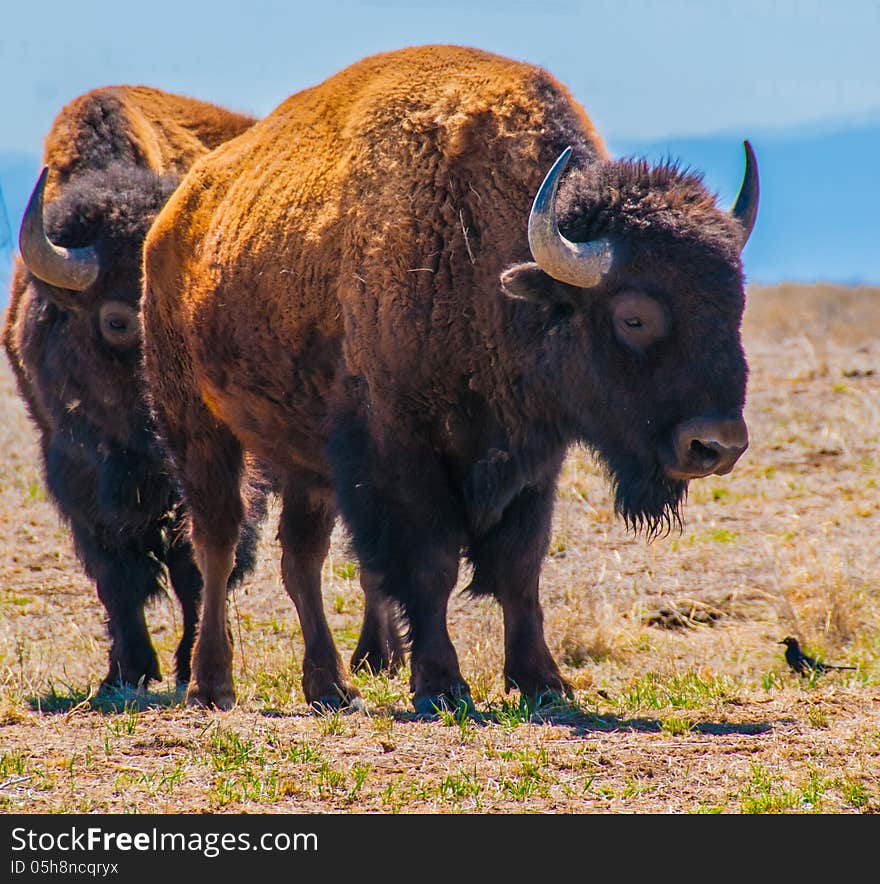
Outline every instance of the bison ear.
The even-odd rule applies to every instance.
[[[501,273],[500,280],[502,291],[509,297],[541,304],[574,306],[569,286],[554,279],[544,272],[537,263],[529,262],[511,266]]]

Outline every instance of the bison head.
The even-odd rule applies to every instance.
[[[48,168],[42,172],[24,213],[19,239],[22,262],[30,274],[40,308],[39,336],[30,344],[40,351],[34,361],[42,375],[37,385],[43,396],[58,401],[45,401],[46,411],[62,422],[66,413],[97,427],[126,444],[134,443],[133,435],[146,439],[146,408],[141,406],[137,368],[141,357],[139,312],[142,243],[151,222],[172,191],[176,182],[134,165],[121,163],[76,176],[64,184],[60,198],[43,207]]]
[[[509,296],[542,304],[554,336],[547,338],[547,354],[570,435],[590,445],[607,467],[615,489],[617,510],[630,525],[653,534],[680,522],[680,509],[690,479],[729,472],[749,444],[743,414],[748,370],[739,335],[745,300],[740,253],[754,225],[758,202],[758,173],[753,151],[746,141],[746,171],[740,193],[731,212],[719,209],[699,177],[670,163],[652,167],[644,161],[622,160],[585,164],[571,173],[556,192],[571,150],[565,151],[549,172],[533,203],[528,232],[534,262],[511,266],[501,274],[502,288]]]

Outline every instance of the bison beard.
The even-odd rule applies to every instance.
[[[320,578],[335,514],[341,512],[360,562],[367,608],[398,603],[410,629],[412,698],[419,712],[468,699],[445,616],[463,554],[473,563],[472,593],[494,595],[504,614],[505,683],[531,697],[570,690],[545,642],[538,582],[550,535],[556,481],[568,446],[579,442],[599,452],[615,492],[615,507],[630,528],[653,537],[679,527],[688,479],[729,472],[749,442],[742,417],[747,373],[739,332],[745,300],[740,255],[757,210],[757,169],[749,147],[742,190],[731,212],[721,209],[698,177],[672,166],[610,160],[588,117],[565,87],[540,68],[464,47],[429,45],[371,57],[296,95],[185,178],[153,226],[145,245],[145,368],[155,413],[193,512],[193,536],[205,580],[205,615],[195,655],[189,702],[228,706],[235,698],[225,630],[225,587],[242,510],[236,488],[246,451],[270,463],[283,487],[282,578],[298,609],[304,639],[303,690],[310,703],[337,705],[356,702],[357,693],[342,665],[321,602]],[[373,627],[357,654],[394,632]]]
[[[629,529],[636,533],[641,533],[649,540],[666,536],[674,530],[682,530],[682,509],[687,496],[687,482],[667,478],[657,466],[645,469],[645,465],[621,459],[615,464],[609,464],[607,468],[608,478],[613,488],[615,512],[622,518]]]
[[[592,427],[591,439],[588,446],[598,467],[602,470],[613,492],[615,512],[634,535],[641,535],[649,542],[683,530],[683,508],[687,500],[688,482],[666,476],[656,456],[651,456],[663,445],[662,438],[652,435],[645,438],[612,438],[600,428]]]

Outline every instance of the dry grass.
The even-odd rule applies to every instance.
[[[628,535],[613,515],[609,492],[587,453],[574,451],[566,463],[543,585],[549,643],[577,689],[577,703],[532,716],[501,689],[501,620],[494,603],[454,598],[450,628],[484,721],[414,721],[405,678],[359,677],[369,713],[318,718],[309,714],[299,688],[301,643],[294,611],[279,583],[278,548],[267,525],[258,570],[234,599],[233,613],[239,705],[227,714],[182,709],[169,681],[156,693],[94,699],[91,694],[107,663],[102,608],[72,555],[69,538],[44,496],[33,433],[4,362],[0,371],[0,810],[16,811],[381,811],[855,812],[880,809],[880,586],[877,579],[880,460],[880,290],[787,286],[751,291],[744,329],[751,370],[747,415],[753,444],[732,475],[693,483],[684,534],[650,544]],[[325,568],[325,601],[339,646],[350,654],[359,628],[363,598],[340,535]],[[787,672],[777,640],[798,633],[811,651],[859,668],[810,683]],[[153,633],[167,674],[181,624],[173,603],[164,599],[149,612]]]

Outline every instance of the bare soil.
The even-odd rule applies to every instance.
[[[174,689],[171,659],[181,628],[174,600],[161,599],[148,615],[167,681],[148,692],[94,696],[107,662],[103,609],[73,555],[69,534],[45,496],[35,437],[5,360],[0,360],[0,812],[638,812],[863,812],[880,810],[880,582],[877,577],[880,499],[880,289],[792,286],[751,290],[743,332],[751,369],[747,414],[752,446],[730,476],[692,483],[684,533],[650,543],[628,534],[614,514],[608,487],[587,451],[572,451],[565,467],[542,589],[548,641],[576,689],[576,703],[531,711],[503,691],[501,621],[495,603],[455,595],[450,629],[483,720],[415,720],[404,673],[399,677],[357,676],[368,712],[320,717],[310,713],[300,690],[301,636],[292,605],[281,587],[274,508],[265,527],[258,570],[234,596],[232,609],[238,706],[226,713],[185,709]],[[325,569],[325,603],[343,655],[354,650],[363,600],[342,533],[338,530]],[[796,634],[812,654],[858,668],[805,681],[787,670],[778,640]]]

